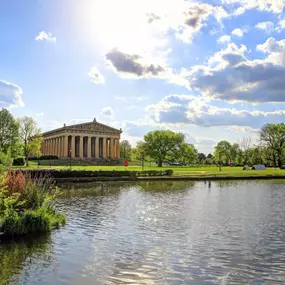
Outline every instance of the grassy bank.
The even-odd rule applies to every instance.
[[[251,170],[248,171],[242,170],[242,167],[222,167],[222,171],[219,171],[219,168],[216,166],[189,166],[185,167],[175,166],[164,166],[160,168],[153,164],[145,163],[144,170],[154,170],[173,169],[173,176],[189,176],[198,178],[217,177],[261,177],[265,176],[272,177],[281,177],[285,176],[285,171],[278,168],[270,168],[261,171]],[[133,171],[141,171],[142,167],[138,165],[131,165],[127,167],[121,166],[88,166],[72,165],[72,170],[90,170],[96,171],[100,170],[105,171],[110,171],[114,170],[119,171],[126,171],[124,170]],[[65,170],[69,169],[69,166],[51,166],[52,169],[60,169]],[[31,162],[29,169],[39,168],[35,162]],[[50,169],[50,166],[40,166],[39,169]]]
[[[29,176],[25,176],[21,170],[17,172],[8,172],[0,174],[0,239],[28,235],[48,232],[55,228],[59,227],[65,223],[65,216],[56,212],[53,206],[53,202],[58,194],[58,190],[54,186],[52,181],[44,177],[40,177],[33,181]]]

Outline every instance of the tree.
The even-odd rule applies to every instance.
[[[158,130],[147,133],[144,137],[144,146],[145,154],[149,156],[156,161],[159,167],[162,167],[162,162],[168,157],[170,157],[181,148],[182,143],[184,143],[185,138],[182,133],[175,133],[169,130]]]
[[[206,159],[206,155],[203,153],[198,153],[198,158],[199,164],[203,164]]]
[[[24,116],[26,117],[19,118],[18,120],[20,128],[20,136],[23,144],[24,154],[26,160],[26,164],[28,167],[28,157],[32,155],[39,156],[40,154],[40,150],[42,142],[41,130],[37,127],[37,123],[33,118]]]
[[[282,157],[283,151],[285,144],[285,126],[284,122],[279,124],[268,124],[263,127],[260,132],[260,140],[272,153],[272,159],[274,166],[275,167],[276,167],[278,163],[279,168],[282,164]]]
[[[198,158],[198,152],[194,146],[193,144],[182,143],[180,149],[180,157],[179,162],[183,162],[187,164],[192,164],[196,163],[196,162]]]
[[[131,160],[131,146],[129,142],[130,141],[124,140],[120,142],[120,149],[121,157],[125,158],[123,159]]]
[[[229,160],[233,161],[232,160],[233,150],[231,143],[227,141],[221,141],[216,145],[214,153],[215,160],[219,162],[223,162]]]
[[[18,123],[13,117],[8,110],[4,109],[3,108],[0,112],[0,151],[1,151],[6,154],[10,148],[13,157],[15,154],[19,141],[19,125]]]

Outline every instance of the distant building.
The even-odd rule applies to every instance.
[[[86,123],[67,126],[65,125],[61,128],[53,130],[43,133],[43,142],[41,150],[43,155],[55,155],[61,158],[66,158],[70,157],[74,159],[104,159],[108,158],[113,159],[120,159],[120,136],[122,131],[100,123],[98,123],[95,118],[94,121]]]

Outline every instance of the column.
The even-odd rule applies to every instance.
[[[99,137],[96,137],[95,140],[95,158],[99,158]]]
[[[71,157],[74,158],[75,156],[75,136],[71,136]]]
[[[50,154],[53,155],[54,153],[54,140],[55,139],[51,138],[51,149]]]
[[[56,154],[59,158],[60,156],[60,137],[57,137],[56,140]]]
[[[120,159],[120,143],[119,138],[116,139],[117,145],[116,143],[117,151],[117,159]]]
[[[59,139],[59,157],[62,157],[62,136],[60,136]]]
[[[56,156],[59,156],[59,145],[60,145],[59,141],[59,137],[56,137]]]
[[[56,138],[53,138],[53,155],[56,155]]]
[[[114,158],[114,140],[112,137],[110,140],[110,156],[113,160]]]
[[[91,147],[92,137],[90,136],[88,136],[88,138],[87,145],[88,143],[87,148],[87,158],[91,158],[92,157],[91,152]]]
[[[106,154],[107,146],[106,142],[107,140],[104,136],[103,138],[103,158],[106,158]]]
[[[44,150],[43,155],[46,155],[47,153],[47,140],[45,140],[44,143]]]
[[[63,136],[62,139],[62,157],[68,157],[69,152],[68,147],[68,138],[67,136]]]
[[[83,136],[80,136],[79,151],[79,156],[82,160],[84,156],[83,155]]]
[[[46,144],[47,142],[46,155],[49,155],[49,139],[47,139]]]

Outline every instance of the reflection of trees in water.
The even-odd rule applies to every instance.
[[[160,192],[179,191],[185,191],[190,188],[192,188],[194,187],[196,182],[194,181],[148,181],[144,182],[140,182],[136,184],[141,187],[141,190],[147,191]]]
[[[29,259],[29,271],[26,272],[27,278],[30,271],[30,268],[34,265],[37,267],[42,266],[48,267],[54,263],[54,261],[51,252],[51,240],[49,235],[41,236],[42,237],[23,239],[18,239],[14,242],[0,243],[0,285],[12,284],[16,282],[18,277],[21,273],[26,263]],[[39,259],[46,261],[40,264],[38,262]],[[33,263],[33,258],[35,258],[34,264]]]
[[[81,197],[92,196],[112,195],[117,194],[123,189],[129,186],[127,183],[107,183],[101,182],[103,183],[88,183],[72,184],[64,185],[60,187],[62,191],[61,198]]]

